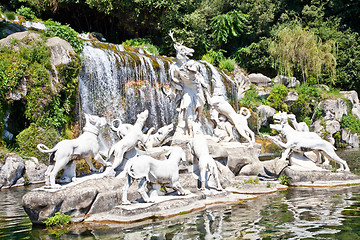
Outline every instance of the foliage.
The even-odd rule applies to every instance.
[[[322,100],[321,89],[304,83],[299,86],[298,85],[295,89],[298,94],[298,98],[290,107],[290,111],[296,115],[299,122],[300,121],[305,121],[305,119],[310,117],[311,118],[314,111],[319,108],[317,107],[319,102]],[[309,118],[307,121],[309,122]]]
[[[286,86],[279,84],[280,85],[276,85],[272,88],[267,100],[270,106],[280,111],[284,111],[288,112],[288,108],[286,104],[284,103],[284,99],[285,99],[289,91],[289,90]]]
[[[152,44],[150,39],[142,38],[136,38],[134,39],[127,40],[122,43],[122,45],[130,46],[140,48],[142,48],[155,55],[159,55],[159,48]]]
[[[47,227],[58,226],[63,226],[68,225],[72,221],[70,216],[69,215],[61,214],[60,212],[56,212],[54,216],[48,218],[43,222],[45,223]]]
[[[353,134],[356,133],[359,135],[360,135],[360,120],[358,119],[354,116],[349,114],[350,115],[343,115],[340,124],[341,128],[348,129],[349,131],[350,129]]]
[[[42,153],[37,149],[37,144],[41,143],[44,144],[50,148],[54,146],[57,142],[62,141],[57,131],[53,128],[43,128],[38,126],[34,123],[31,123],[29,127],[25,129],[16,136],[16,142],[18,146],[18,151],[20,155],[27,156],[32,156],[37,158],[46,164],[48,160],[48,154]]]
[[[335,78],[336,60],[336,46],[334,41],[330,40],[324,42],[313,32],[302,27],[296,22],[289,26],[280,26],[275,35],[275,39],[270,43],[270,52],[274,59],[276,67],[279,69],[280,74],[299,77],[305,82],[312,77],[318,79],[322,79],[322,74],[326,73],[331,78]]]
[[[36,17],[35,13],[33,12],[31,8],[22,6],[20,8],[16,10],[16,14],[19,15],[23,16],[25,19],[30,21],[35,19]]]
[[[236,61],[235,60],[230,58],[225,58],[227,59],[222,59],[219,64],[219,68],[222,70],[225,70],[229,72],[232,72],[235,68]]]
[[[242,107],[250,108],[251,109],[255,109],[260,105],[262,101],[259,99],[258,94],[255,89],[251,89],[247,91],[246,91],[243,98],[241,98],[239,102]]]
[[[15,12],[11,11],[5,11],[4,14],[5,17],[10,20],[15,20],[16,16]]]
[[[254,180],[252,177],[247,178],[249,179],[244,179],[244,184],[259,184],[259,179],[257,176]]]
[[[282,185],[289,185],[289,180],[287,176],[283,174],[284,175],[281,175],[278,179]]]
[[[45,24],[47,28],[45,31],[46,36],[50,37],[54,37],[56,36],[68,41],[73,48],[75,52],[79,53],[82,51],[84,44],[82,40],[77,37],[78,33],[68,25],[62,25],[61,23],[54,21],[50,20],[45,21]]]
[[[208,50],[206,54],[202,56],[202,60],[204,60],[212,64],[217,66],[225,57],[224,58],[224,54],[226,51],[221,49],[217,51],[216,51],[212,49]]]
[[[212,27],[213,31],[213,35],[212,35],[216,42],[221,43],[227,43],[228,40],[232,37],[238,37],[243,31],[244,26],[245,28],[245,24],[247,21],[247,15],[240,12],[236,10],[234,10],[224,14],[218,15],[215,17],[211,19],[210,26]]]

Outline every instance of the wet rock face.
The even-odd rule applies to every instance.
[[[14,185],[17,181],[20,177],[21,178],[25,169],[25,165],[24,161],[21,157],[14,153],[8,153],[10,154],[6,154],[4,161],[5,162],[3,166],[1,167],[0,172],[0,188],[7,186],[9,187]]]
[[[77,184],[70,185],[65,188],[59,189],[48,189],[42,188],[36,189],[24,195],[22,201],[24,209],[32,222],[40,224],[48,217],[53,216],[57,212],[68,214],[73,218],[84,218],[86,214],[107,211],[119,204],[121,197],[121,192],[125,179],[121,181],[112,177],[105,177],[105,178],[94,180],[90,180]]]

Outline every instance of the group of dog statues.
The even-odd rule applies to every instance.
[[[81,134],[78,138],[70,140],[63,140],[50,149],[43,144],[37,146],[40,151],[50,154],[49,165],[45,174],[45,185],[52,188],[61,187],[55,183],[56,176],[60,170],[64,170],[69,181],[76,181],[75,170],[76,162],[74,158],[84,158],[92,171],[97,171],[90,160],[91,156],[96,161],[104,166],[104,173],[114,173],[118,178],[127,177],[127,183],[123,188],[122,204],[130,204],[127,198],[127,192],[134,179],[140,180],[139,192],[146,203],[152,201],[145,191],[147,185],[160,185],[172,188],[182,195],[191,193],[182,187],[179,181],[179,164],[186,161],[185,147],[176,144],[176,139],[186,139],[186,147],[194,158],[198,159],[199,175],[202,190],[208,187],[207,180],[213,175],[218,192],[223,190],[219,178],[219,172],[215,161],[210,154],[207,140],[210,136],[215,142],[236,140],[233,134],[233,128],[246,140],[249,147],[253,147],[255,142],[255,134],[249,127],[247,121],[251,114],[247,108],[241,108],[238,114],[226,99],[223,90],[223,84],[220,79],[211,78],[211,89],[200,72],[199,62],[189,59],[194,50],[175,40],[172,31],[170,36],[174,42],[174,46],[177,52],[176,61],[170,65],[171,86],[170,90],[162,89],[167,96],[175,92],[178,113],[177,122],[163,127],[153,134],[154,129],[150,128],[147,133],[143,132],[144,126],[149,114],[148,110],[138,113],[135,124],[122,123],[118,118],[111,122],[111,127],[120,139],[109,150],[105,161],[99,152],[100,147],[98,140],[99,130],[108,123],[105,118],[93,115],[85,114],[86,123]],[[348,163],[337,156],[331,143],[324,140],[315,133],[309,131],[307,125],[303,123],[297,123],[294,115],[280,112],[274,115],[275,124],[269,126],[280,133],[280,137],[266,136],[284,150],[281,159],[285,160],[291,151],[298,152],[314,151],[320,160],[320,152],[325,157],[333,160],[341,165],[341,170],[349,171]],[[147,150],[160,146],[169,133],[174,130],[172,144],[166,148],[166,160],[159,160],[147,155]],[[210,107],[210,117],[213,123],[213,136],[205,135],[201,118],[205,117],[204,106],[206,102]],[[145,150],[142,155],[138,155],[135,149],[139,146]],[[288,125],[290,120],[292,126]]]

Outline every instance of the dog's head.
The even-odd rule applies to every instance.
[[[96,115],[93,115],[85,113],[84,112],[86,120],[86,124],[88,124],[98,127],[102,127],[106,125],[107,123],[106,119],[104,117],[100,117]]]
[[[165,154],[166,158],[176,158],[178,161],[178,166],[181,162],[182,161],[184,165],[185,167],[186,165],[186,155],[184,151],[181,147],[177,146],[174,146]]]
[[[173,124],[168,125],[164,126],[159,129],[158,130],[156,134],[160,137],[160,136],[165,138],[173,129]]]
[[[137,121],[135,122],[142,124],[144,124],[148,117],[149,112],[150,111],[146,110],[138,114],[137,115]]]
[[[275,124],[283,124],[287,122],[288,120],[288,114],[285,112],[279,112],[275,114],[274,113],[273,119]]]

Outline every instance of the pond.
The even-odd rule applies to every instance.
[[[360,186],[347,186],[349,187],[326,188],[291,188],[285,191],[263,196],[256,199],[237,204],[216,206],[204,210],[167,219],[143,222],[130,225],[122,225],[108,224],[100,226],[92,225],[81,225],[78,229],[63,234],[60,239],[165,239],[350,239],[360,239]],[[58,239],[59,232],[50,232],[44,229],[34,228],[21,206],[21,197],[37,185],[19,188],[0,190],[0,239]],[[345,151],[338,153],[341,157],[348,160],[351,169],[360,169],[360,151]]]

